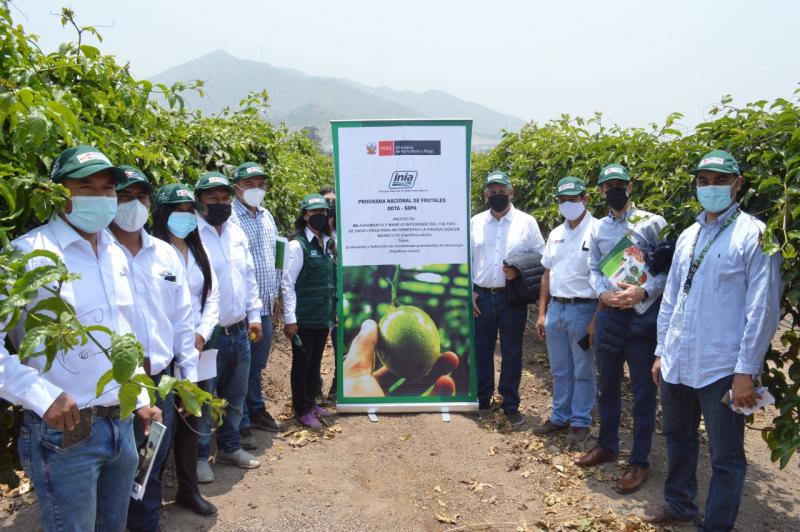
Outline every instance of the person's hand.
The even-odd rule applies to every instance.
[[[400,378],[383,367],[374,372],[375,360],[375,351],[378,340],[378,326],[374,320],[365,320],[359,333],[353,340],[343,363],[343,396],[348,397],[383,397],[390,394],[397,396],[411,396],[420,395],[431,389],[429,396],[453,396],[456,391],[455,381],[448,375],[459,366],[459,358],[455,353],[449,352],[442,353],[427,376],[415,381],[406,380],[390,392],[387,391],[394,386]]]
[[[586,330],[589,338],[589,345],[590,349],[594,347],[594,337],[595,333],[597,313],[596,312],[592,319],[588,325]]]
[[[512,280],[516,279],[519,275],[519,271],[515,268],[506,266],[503,266],[503,270],[506,280]]]
[[[611,290],[609,290],[600,294],[600,301],[607,306],[614,308],[618,308],[622,306],[622,302],[618,296],[619,292]]]
[[[298,330],[298,325],[295,323],[291,324],[285,324],[283,330],[284,334],[287,338],[291,340],[297,332]]]
[[[473,309],[473,317],[475,318],[479,317],[481,313],[477,303],[477,300],[479,295],[477,292],[473,291],[472,295]]]
[[[194,343],[195,347],[199,353],[200,352],[203,351],[203,347],[204,347],[206,342],[202,335],[195,333],[195,338]]]
[[[623,290],[617,293],[617,297],[622,304],[622,308],[630,308],[644,300],[645,296],[645,290],[639,286],[629,284],[621,282],[617,285]]]
[[[62,392],[50,406],[44,414],[43,419],[49,426],[60,431],[68,430],[72,431],[80,421],[80,413],[76,403],[68,394]]]
[[[276,298],[273,304],[272,312],[272,316],[276,316],[277,315],[281,312],[282,308],[281,304],[280,299]]]
[[[251,342],[260,342],[263,338],[263,330],[261,322],[252,322],[248,324],[248,337]]]
[[[753,408],[756,406],[757,396],[754,385],[753,379],[751,375],[737,373],[734,376],[732,386],[732,391],[733,395],[732,399],[734,407],[745,408]]]
[[[537,335],[540,340],[544,340],[546,338],[545,323],[546,315],[541,312],[538,316],[535,326],[536,327]]]
[[[656,386],[659,386],[660,380],[661,357],[656,357],[651,369],[652,379]]]
[[[148,437],[150,430],[150,426],[153,421],[162,422],[162,412],[157,406],[145,406],[136,410],[136,416],[142,424],[144,435]]]

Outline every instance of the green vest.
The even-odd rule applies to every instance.
[[[308,328],[328,328],[332,326],[335,309],[335,300],[336,296],[335,283],[336,267],[334,259],[326,254],[318,242],[310,243],[303,232],[295,238],[303,250],[303,266],[295,284],[295,290],[297,298],[296,311],[297,326]]]

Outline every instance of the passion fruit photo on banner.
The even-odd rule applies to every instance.
[[[339,322],[338,403],[366,402],[471,402],[476,400],[476,381],[472,332],[473,323],[469,269],[468,264],[434,264],[410,268],[393,265],[343,267]]]

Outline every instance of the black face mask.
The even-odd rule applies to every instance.
[[[509,203],[509,196],[506,194],[496,194],[489,196],[488,200],[491,210],[499,213],[504,211],[508,207]]]
[[[210,225],[217,226],[221,225],[227,221],[231,214],[231,204],[210,204],[205,206],[207,209],[206,220]]]
[[[611,209],[618,211],[623,209],[627,203],[629,198],[627,187],[615,187],[608,190],[605,195],[606,202]]]
[[[315,214],[310,216],[307,222],[310,227],[318,231],[321,231],[328,226],[328,218],[327,214]]]

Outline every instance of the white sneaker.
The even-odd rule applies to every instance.
[[[210,483],[214,482],[215,478],[213,471],[210,466],[210,463],[206,460],[197,460],[197,471],[198,483]]]
[[[231,453],[220,450],[217,451],[216,462],[222,464],[230,464],[241,468],[252,469],[260,466],[260,462],[251,454],[241,449],[241,448]]]

